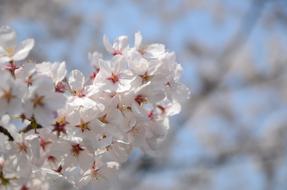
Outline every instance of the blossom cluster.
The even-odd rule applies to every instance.
[[[160,44],[143,45],[141,33],[136,33],[133,47],[129,45],[128,36],[120,36],[112,44],[105,36],[102,41],[110,57],[107,61],[102,55],[96,52],[89,54],[91,66],[91,75],[87,77],[79,70],[67,71],[65,62],[52,63],[48,62],[37,63],[26,59],[34,44],[34,39],[29,39],[17,44],[15,31],[9,27],[3,25],[0,29],[0,169],[0,189],[34,190],[55,189],[83,189],[89,187],[96,189],[104,189],[116,179],[118,170],[122,163],[126,162],[133,148],[139,148],[145,152],[152,153],[167,134],[169,127],[169,117],[179,112],[181,108],[180,104],[188,95],[188,90],[179,80],[182,68],[176,61],[175,54],[166,50],[164,45]]]

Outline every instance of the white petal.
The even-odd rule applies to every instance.
[[[52,110],[56,110],[60,108],[65,105],[66,100],[65,96],[59,93],[55,93],[51,96],[46,98],[45,101],[49,104],[48,107]]]
[[[102,54],[101,54],[97,52],[92,52],[94,53],[90,53],[89,56],[89,60],[92,66],[98,68],[99,68],[99,63],[103,61],[103,59]]]
[[[38,123],[44,127],[51,125],[53,121],[54,117],[53,112],[45,108],[39,108],[34,110],[34,115],[37,122]]]
[[[140,47],[142,43],[142,36],[140,32],[135,33],[135,37],[134,35],[135,40],[134,45],[136,48],[136,49],[140,49]]]
[[[172,105],[170,106],[172,107],[169,107],[167,112],[168,116],[172,116],[178,114],[181,110],[181,105],[176,101],[174,101]]]
[[[85,78],[83,74],[83,73],[78,70],[73,70],[70,74],[68,82],[71,88],[71,89],[76,90],[82,90],[84,86],[85,82]]]
[[[15,99],[11,101],[8,105],[7,112],[10,114],[21,114],[23,110],[22,103],[20,99]]]
[[[25,59],[28,55],[31,50],[34,46],[34,39],[28,39],[24,41],[23,41],[17,49],[17,50],[13,58],[15,61],[19,61]]]
[[[57,82],[55,83],[62,81],[65,77],[67,72],[66,67],[66,63],[64,62],[60,62],[62,63],[54,63],[52,66],[53,78],[54,82]]]
[[[74,107],[84,107],[88,109],[93,108],[94,108],[99,105],[94,101],[89,98],[85,97],[80,97],[82,98],[76,97],[71,97],[70,100],[71,103],[70,104]]]
[[[162,44],[152,44],[148,46],[145,50],[145,57],[150,58],[158,58],[165,53],[165,46]]]
[[[146,59],[142,58],[138,58],[138,59],[130,63],[129,64],[129,65],[133,72],[135,72],[137,74],[144,74],[147,70],[148,72],[148,68],[151,67],[149,63]]]
[[[0,45],[0,58],[2,56],[6,56],[7,54],[6,50],[2,47]]]
[[[111,65],[113,65],[113,63],[109,61],[102,61],[104,62],[99,62],[100,73],[105,72],[103,73],[110,74],[112,71]]]
[[[115,48],[118,50],[122,50],[126,48],[127,46],[128,48],[128,37],[126,36],[122,36],[118,37],[116,44],[117,47]]]
[[[11,59],[8,55],[8,53],[4,48],[0,46],[0,64],[9,62]]]
[[[0,64],[6,63],[11,61],[12,59],[10,57],[6,56],[1,57],[0,55]]]
[[[39,95],[47,96],[49,94],[54,91],[54,87],[52,79],[45,76],[42,76],[42,77],[36,80],[35,81],[32,86],[34,88],[31,88],[31,92],[35,92]]]
[[[49,186],[49,190],[59,189],[66,189],[75,190],[75,189],[71,183],[64,177],[56,172],[53,171],[48,169],[41,169],[47,171],[46,174],[47,174],[46,177],[50,187]]]
[[[35,66],[38,72],[41,72],[39,73],[44,74],[49,76],[51,68],[51,63],[49,62],[43,62],[39,64],[36,64]]]
[[[103,38],[103,43],[105,47],[108,52],[112,53],[114,50],[109,40],[105,34]]]

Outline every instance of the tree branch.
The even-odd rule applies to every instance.
[[[2,126],[0,126],[0,133],[1,133],[7,136],[9,141],[14,141],[14,138],[13,137],[7,129]]]
[[[32,130],[34,130],[38,129],[43,128],[42,126],[36,123],[37,124],[30,124],[18,132],[21,133],[26,133]]]

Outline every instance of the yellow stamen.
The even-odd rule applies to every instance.
[[[35,99],[32,99],[33,106],[35,109],[38,105],[40,107],[44,106],[44,96],[40,96],[36,94],[34,98]]]
[[[6,103],[10,103],[10,101],[14,98],[16,97],[12,94],[12,92],[11,88],[7,90],[3,89],[2,93],[3,91],[3,93],[1,97],[2,98],[6,100],[8,102]]]
[[[13,48],[6,48],[6,52],[9,57],[12,57],[15,53],[15,49]]]
[[[81,129],[82,133],[83,132],[86,130],[90,130],[89,123],[90,122],[86,122],[82,120],[81,120],[79,125],[76,125],[76,127]]]

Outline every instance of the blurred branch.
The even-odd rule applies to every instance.
[[[218,63],[218,74],[215,80],[211,81],[205,80],[204,83],[204,87],[202,91],[197,95],[191,97],[190,104],[186,107],[190,108],[185,110],[188,117],[183,118],[192,118],[197,110],[199,109],[203,102],[207,100],[213,93],[217,92],[219,88],[222,84],[226,75],[230,69],[231,65],[229,62],[230,58],[245,44],[256,25],[257,22],[260,17],[265,4],[268,0],[254,0],[251,5],[248,12],[242,19],[241,24],[237,32],[228,44],[225,49],[221,54],[217,56],[216,62]],[[145,168],[150,168],[154,167],[155,163],[154,158],[152,161],[145,156],[143,156],[138,163],[138,167],[134,168],[134,172],[142,172],[141,178],[146,173],[141,171],[150,171]],[[177,133],[183,128],[185,120],[177,126],[171,128],[170,132],[166,141],[166,143],[172,144],[175,138]],[[147,159],[148,163],[145,163]],[[144,168],[140,167],[144,165]]]
[[[254,0],[247,13],[242,19],[239,29],[234,36],[230,41],[222,53],[216,58],[216,63],[218,63],[218,73],[216,79],[211,81],[209,80],[204,80],[203,89],[199,94],[195,95],[190,98],[190,105],[186,106],[189,108],[185,113],[190,117],[187,118],[192,118],[195,113],[200,107],[202,102],[208,99],[213,93],[218,91],[224,81],[225,77],[229,71],[232,65],[228,63],[230,63],[230,57],[234,56],[239,49],[246,43],[262,13],[265,3],[269,0]],[[172,128],[167,142],[172,142],[178,132],[184,125],[182,123],[177,126]]]

